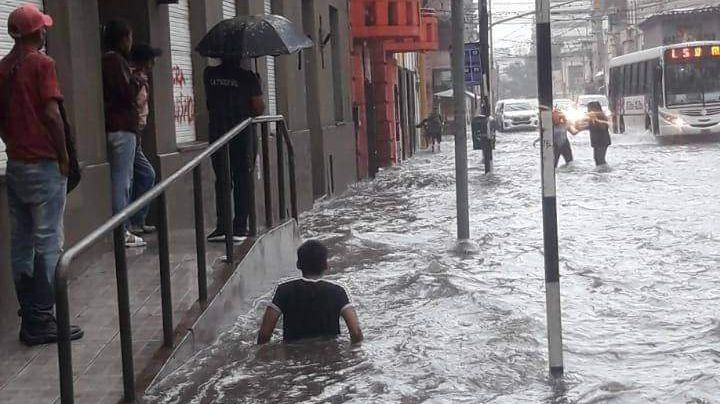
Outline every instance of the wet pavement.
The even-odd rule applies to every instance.
[[[534,133],[499,134],[494,175],[483,175],[480,152],[470,151],[471,234],[478,251],[469,257],[455,252],[454,175],[452,145],[446,140],[441,154],[422,153],[401,167],[383,171],[375,181],[360,183],[344,195],[320,205],[300,219],[304,236],[326,240],[333,256],[329,278],[347,285],[359,313],[367,340],[360,347],[350,348],[347,336],[334,343],[273,344],[260,348],[253,345],[260,317],[272,290],[256,302],[254,309],[239,317],[233,330],[151,391],[147,399],[154,402],[237,403],[345,402],[456,403],[575,403],[622,402],[700,403],[720,401],[720,320],[718,316],[720,245],[720,144],[660,145],[649,135],[616,135],[608,154],[609,169],[595,169],[587,133],[574,139],[576,163],[558,169],[558,191],[562,297],[566,376],[553,382],[547,374],[539,150],[533,147]]]

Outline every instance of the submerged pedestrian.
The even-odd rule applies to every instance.
[[[55,269],[64,243],[63,215],[65,208],[69,161],[64,124],[60,110],[61,94],[55,69],[55,61],[40,51],[44,45],[47,28],[53,25],[52,17],[44,14],[34,5],[26,5],[15,9],[8,17],[8,30],[15,43],[10,53],[0,61],[0,134],[7,147],[7,195],[10,214],[11,264],[16,293],[20,308],[21,324],[19,338],[26,346],[57,342],[57,323],[53,313]],[[70,339],[75,340],[83,337],[83,332],[78,326],[71,326]]]
[[[279,318],[283,316],[283,340],[289,342],[309,338],[333,338],[340,335],[339,320],[341,316],[347,325],[352,343],[357,343],[364,340],[357,315],[345,289],[340,285],[321,279],[328,268],[328,250],[320,241],[310,240],[301,245],[297,251],[297,268],[303,273],[301,278],[285,282],[278,285],[272,301],[266,309],[256,343],[263,344],[269,342]]]
[[[105,121],[107,136],[108,157],[110,165],[112,193],[112,213],[117,214],[129,204],[134,168],[135,156],[140,132],[139,127],[140,120],[137,106],[138,86],[133,77],[128,59],[132,48],[133,40],[133,31],[129,24],[122,20],[112,20],[104,28],[104,42],[105,52],[102,58],[103,87],[105,111]],[[130,232],[125,224],[125,246],[130,247],[141,247],[147,244],[140,236]]]
[[[552,112],[553,134],[554,164],[556,168],[562,155],[567,165],[574,160],[573,155],[572,147],[567,136],[568,131],[569,132],[576,135],[576,129],[569,124],[565,115],[560,110],[554,109]],[[539,136],[533,143],[534,146],[538,144],[541,140]]]
[[[214,142],[243,121],[249,118],[262,115],[265,108],[260,80],[257,74],[241,67],[241,60],[236,58],[221,59],[221,65],[207,67],[204,72],[204,78],[209,116],[209,142]],[[251,205],[249,190],[255,165],[256,141],[252,128],[248,127],[230,142],[230,156],[231,182],[233,189],[234,216],[232,229],[225,229],[223,221],[224,197],[222,180],[225,170],[221,153],[215,153],[212,157],[212,164],[215,175],[215,190],[217,221],[216,229],[208,236],[208,241],[218,242],[225,241],[226,233],[236,241],[240,241],[244,237],[249,235],[248,221]]]
[[[142,134],[147,125],[147,120],[149,113],[149,97],[150,91],[149,78],[157,58],[161,56],[162,51],[147,44],[139,44],[133,47],[131,54],[131,64],[133,79],[137,88],[136,104],[138,116],[138,130],[141,135],[137,137],[137,143],[135,151],[131,192],[131,201],[135,201],[154,186],[156,177],[155,171],[143,151],[142,144]],[[148,203],[130,219],[130,231],[134,234],[149,234],[155,232],[155,227],[146,224],[146,218],[150,207]]]
[[[554,152],[554,163],[557,168],[561,155],[567,165],[573,161],[573,153],[571,145],[567,135],[570,130],[572,134],[573,129],[569,126],[565,115],[559,110],[555,109],[552,113]]]
[[[606,158],[607,149],[611,144],[611,139],[609,131],[610,125],[609,120],[602,109],[602,105],[596,101],[588,103],[587,126],[590,132],[591,145],[594,151],[594,159],[597,166],[607,165]]]
[[[424,129],[427,143],[430,144],[432,152],[435,152],[435,146],[437,143],[437,151],[440,152],[440,146],[442,139],[443,121],[441,116],[438,111],[434,111],[430,116],[422,121],[417,127]]]

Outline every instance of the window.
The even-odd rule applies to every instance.
[[[638,93],[640,94],[644,94],[647,92],[645,75],[646,77],[646,70],[647,62],[642,62],[639,64],[638,85]]]
[[[388,2],[388,25],[397,25],[398,5],[397,1],[392,1]]]
[[[624,95],[630,95],[631,93],[630,89],[631,87],[631,67],[630,65],[626,65],[622,67],[623,83],[623,91]]]
[[[331,6],[329,8],[331,43],[331,63],[334,109],[335,122],[342,122],[344,119],[344,102],[343,91],[342,72],[343,70],[341,62],[341,45],[339,27],[339,18],[338,11],[335,7]]]

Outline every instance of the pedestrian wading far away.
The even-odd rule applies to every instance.
[[[431,151],[435,153],[435,146],[437,143],[437,151],[440,152],[440,146],[442,139],[443,122],[440,113],[436,110],[435,110],[416,127],[420,128],[424,128],[426,141],[431,145]]]
[[[240,123],[249,118],[262,115],[265,108],[260,80],[257,74],[241,67],[241,58],[227,58],[222,60],[220,65],[207,67],[204,72],[204,79],[209,117],[209,142],[214,142]],[[212,164],[215,175],[215,190],[217,221],[216,229],[208,236],[208,241],[217,242],[225,241],[226,233],[236,241],[241,241],[243,237],[249,235],[248,221],[251,205],[249,190],[255,165],[256,141],[252,128],[249,127],[233,139],[229,144],[230,149],[231,181],[233,192],[234,217],[232,229],[225,229],[222,218],[224,209],[222,179],[225,171],[221,151],[212,155]]]
[[[610,123],[606,115],[605,115],[599,102],[593,101],[588,104],[588,110],[587,127],[590,131],[591,145],[594,151],[594,159],[597,167],[598,166],[606,165],[606,155],[608,147],[611,145],[611,139],[609,131]]]
[[[555,109],[552,113],[554,152],[554,163],[556,168],[558,164],[561,155],[564,159],[566,164],[573,162],[573,153],[571,145],[566,133],[570,130],[573,134],[573,128],[569,127],[565,115],[559,110]]]
[[[138,44],[133,47],[131,54],[131,66],[134,82],[138,89],[136,99],[136,105],[138,117],[138,129],[141,135],[137,139],[133,168],[133,174],[130,198],[132,203],[152,188],[155,183],[156,175],[154,169],[143,152],[142,143],[142,134],[146,126],[149,113],[149,97],[150,91],[149,78],[155,63],[155,59],[162,55],[162,51],[147,44]],[[130,219],[130,231],[134,234],[150,234],[156,230],[154,226],[149,226],[145,222],[150,207],[149,203]]]
[[[32,5],[25,5],[14,10],[8,17],[8,31],[16,43],[10,53],[0,61],[0,134],[7,147],[7,192],[10,217],[12,271],[22,320],[19,339],[28,346],[57,342],[57,324],[53,313],[55,269],[63,246],[63,215],[65,207],[69,161],[64,124],[60,110],[61,95],[56,74],[54,60],[40,51],[44,45],[47,28],[53,26],[52,18]],[[72,325],[70,339],[76,340],[82,337],[84,331]]]
[[[321,279],[328,268],[328,250],[320,241],[310,240],[301,245],[297,251],[297,268],[303,273],[301,278],[284,282],[277,286],[273,299],[266,309],[259,332],[257,343],[262,344],[269,342],[279,318],[283,316],[283,341],[288,342],[310,338],[334,338],[340,335],[340,316],[344,319],[349,331],[352,343],[362,342],[363,336],[356,312],[343,286]]]
[[[134,168],[135,156],[140,130],[138,125],[140,121],[137,106],[138,86],[133,77],[128,59],[132,48],[133,40],[133,32],[128,22],[121,20],[111,20],[104,28],[103,36],[105,52],[102,58],[102,67],[106,130],[107,134],[108,160],[110,164],[112,196],[112,213],[117,214],[129,204]],[[130,232],[126,223],[125,241],[126,247],[141,247],[146,245],[145,241],[137,235]]]

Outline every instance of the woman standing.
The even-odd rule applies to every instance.
[[[555,109],[552,113],[553,131],[554,153],[554,161],[556,168],[557,166],[561,155],[564,159],[566,164],[573,162],[573,155],[572,148],[567,136],[568,130],[573,130],[568,125],[565,115],[559,110]]]
[[[607,117],[604,113],[600,103],[595,101],[588,104],[588,110],[587,127],[590,131],[591,145],[594,150],[594,157],[596,165],[597,166],[607,165],[606,158],[607,149],[611,144],[609,129],[610,124]]]

